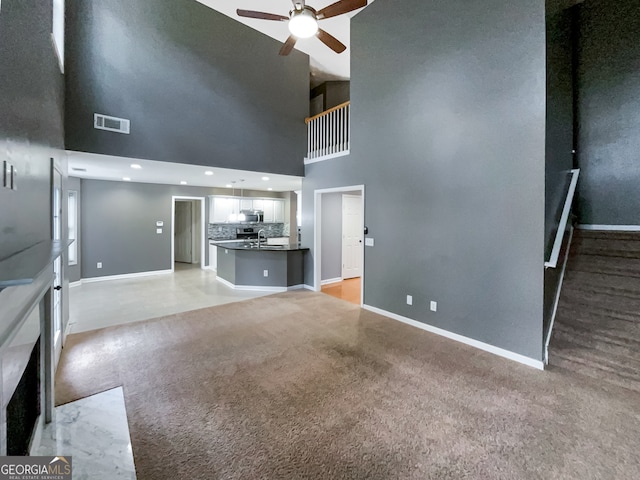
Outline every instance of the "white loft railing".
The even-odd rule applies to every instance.
[[[550,268],[554,269],[557,267],[563,239],[565,235],[566,229],[572,206],[578,180],[580,169],[573,169],[570,173],[572,177],[570,183],[553,247],[549,260],[544,263],[545,269]],[[571,245],[573,233],[573,227],[570,227],[567,248],[562,265],[554,300],[553,308],[544,345],[544,362],[546,366],[549,361],[549,346],[559,303],[561,290],[563,284],[569,253],[569,249]]]
[[[311,163],[341,156],[349,154],[350,148],[350,102],[346,102],[312,117],[305,119],[308,131],[308,136],[307,155],[305,159],[305,163]]]

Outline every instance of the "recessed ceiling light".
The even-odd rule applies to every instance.
[[[214,174],[214,172],[212,171],[205,171],[205,175],[210,176]]]
[[[122,180],[125,181],[131,181],[131,178],[127,177],[123,177]]]
[[[227,187],[225,188],[232,188],[232,186],[233,185],[229,184],[224,185]]]
[[[131,164],[130,167],[134,169],[140,169],[142,168],[141,165],[137,164]]]
[[[270,187],[269,186],[268,191],[272,191],[274,189]]]
[[[183,185],[187,185],[187,182],[185,181],[180,181],[180,184]]]
[[[264,181],[268,181],[269,179],[269,177],[267,176],[263,176],[262,179]]]

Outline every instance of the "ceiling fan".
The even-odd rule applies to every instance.
[[[237,9],[237,16],[258,19],[288,22],[289,30],[291,34],[283,45],[279,53],[281,55],[289,55],[299,38],[309,38],[315,35],[322,42],[338,54],[346,51],[346,46],[333,36],[318,27],[318,21],[347,13],[366,6],[368,0],[340,0],[318,11],[311,7],[306,5],[304,0],[292,0],[293,7],[288,16],[247,10]]]

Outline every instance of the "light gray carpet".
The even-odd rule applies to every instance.
[[[574,377],[561,370],[544,373],[365,311],[353,305],[319,293],[297,291],[69,336],[57,377],[57,398],[60,404],[122,383],[124,387],[135,461],[139,480],[186,479],[625,479],[640,479],[640,398],[635,391],[613,387],[606,389],[586,377]]]
[[[576,374],[592,377],[603,385],[615,385],[631,389],[640,394],[640,233],[601,232],[577,230],[575,233],[550,345],[550,364]]]

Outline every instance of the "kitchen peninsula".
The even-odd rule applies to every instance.
[[[258,247],[254,242],[239,242],[226,243],[217,245],[217,276],[219,281],[235,289],[285,291],[292,288],[301,287],[304,282],[304,256],[310,249],[301,247],[297,244],[277,245],[262,245]]]

